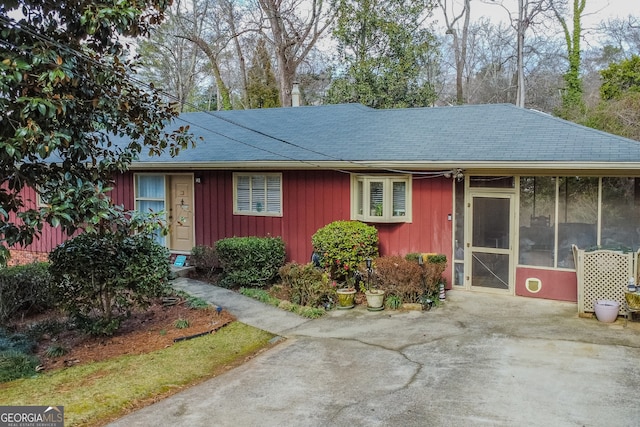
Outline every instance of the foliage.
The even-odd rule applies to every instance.
[[[290,288],[291,302],[304,306],[319,307],[325,306],[331,301],[335,300],[335,289],[327,273],[317,268],[311,263],[302,265],[295,263],[289,263],[279,269],[279,274],[282,280],[282,286]]]
[[[216,242],[215,247],[223,272],[219,285],[224,287],[245,286],[264,286],[272,282],[277,275],[279,269],[285,262],[285,246],[283,240],[278,237],[234,237],[220,240]]]
[[[215,248],[211,246],[201,245],[192,248],[190,256],[190,263],[195,267],[197,272],[204,274],[207,278],[211,278],[219,265],[219,262]]]
[[[432,83],[428,77],[431,57],[436,45],[435,37],[424,27],[424,20],[432,8],[431,2],[424,0],[391,0],[383,3],[375,0],[338,0],[337,21],[333,34],[338,43],[338,57],[340,65],[336,68],[336,78],[331,85],[327,98],[328,103],[356,102],[376,108],[399,108],[431,105],[436,98]]]
[[[319,229],[312,237],[312,243],[314,251],[320,258],[320,263],[329,273],[333,280],[354,284],[354,273],[360,264],[364,263],[367,258],[375,258],[378,254],[378,233],[376,228],[358,221],[335,221]]]
[[[631,58],[623,60],[618,63],[611,63],[608,68],[601,71],[602,83],[600,90],[601,98],[604,100],[618,99],[624,94],[631,92],[640,92],[640,56],[632,54]]]
[[[136,71],[135,61],[127,59],[128,51],[122,39],[148,35],[149,27],[161,21],[167,2],[163,0],[143,0],[135,2],[92,2],[13,0],[0,4],[1,39],[0,54],[0,178],[0,246],[6,257],[8,246],[29,244],[40,235],[44,222],[71,234],[80,226],[99,220],[103,205],[99,203],[114,175],[127,169],[134,158],[145,150],[154,156],[168,149],[173,156],[192,140],[185,126],[169,134],[163,130],[177,113],[154,88],[138,84],[132,77]],[[37,191],[46,205],[37,207],[33,191]],[[113,139],[114,135],[121,139],[116,145]]]
[[[571,25],[569,25],[558,3],[552,2],[551,7],[555,15],[563,30],[567,49],[568,69],[563,77],[566,85],[562,95],[562,105],[558,113],[563,118],[571,120],[581,116],[585,110],[585,106],[583,96],[583,83],[581,75],[581,59],[582,17],[586,4],[586,0],[573,0]]]
[[[640,141],[640,93],[633,91],[625,93],[614,99],[600,102],[598,106],[588,111],[584,123],[586,125],[610,133]]]
[[[188,319],[180,318],[174,321],[174,326],[178,329],[185,329],[189,327],[190,326],[189,321]]]
[[[0,328],[0,383],[5,382],[35,374],[35,369],[39,362],[37,358],[31,354],[36,349],[36,342],[25,334],[15,333],[10,333]]]
[[[32,376],[36,373],[36,368],[39,362],[35,356],[14,350],[8,350],[6,351],[0,351],[0,383],[11,381],[20,378]]]
[[[278,87],[267,48],[264,39],[260,39],[257,44],[251,66],[248,71],[247,82],[247,93],[249,101],[249,108],[271,108],[281,106],[280,101],[280,96]]]
[[[47,263],[33,263],[26,265],[2,268],[0,270],[0,323],[7,321],[11,316],[20,311],[40,312],[53,307],[54,301],[51,295],[51,282]]]
[[[402,304],[402,298],[398,295],[392,294],[394,295],[388,295],[385,299],[385,306],[390,309],[395,310],[399,308]]]
[[[422,266],[411,256],[406,257],[396,256],[385,256],[374,260],[374,270],[371,280],[374,287],[384,290],[388,296],[398,296],[402,302],[413,303],[421,303],[423,297],[435,298],[439,291],[439,284],[442,280],[442,274],[446,267],[446,256],[437,254],[429,254]]]
[[[322,316],[325,312],[325,308],[312,307],[298,304],[285,300],[281,300],[270,294],[270,292],[264,289],[248,288],[240,288],[239,292],[243,295],[253,298],[261,302],[296,314],[306,318],[314,319]]]
[[[240,294],[253,298],[263,303],[277,307],[280,303],[280,300],[270,295],[268,291],[264,289],[247,288],[243,287],[239,289]]]
[[[185,302],[188,307],[192,309],[205,309],[211,306],[210,305],[209,303],[203,299],[199,297],[190,296],[186,298]]]
[[[119,326],[120,322],[131,306],[145,307],[152,297],[160,296],[167,289],[170,270],[168,250],[155,242],[152,232],[153,228],[150,223],[143,221],[139,222],[138,213],[131,216],[116,216],[109,226],[104,225],[95,233],[83,233],[58,246],[50,254],[50,271],[55,284],[54,292],[57,302],[77,320],[79,325],[92,334],[112,334]]]

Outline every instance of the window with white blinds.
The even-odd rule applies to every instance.
[[[234,174],[234,214],[249,215],[279,216],[282,215],[282,174]]]
[[[352,219],[373,222],[411,222],[411,176],[407,175],[352,175]]]

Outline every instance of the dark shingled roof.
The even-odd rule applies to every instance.
[[[179,156],[141,157],[139,163],[169,164],[195,167],[199,164],[294,162],[302,167],[328,162],[371,162],[377,164],[413,164],[446,163],[475,164],[486,167],[508,163],[517,168],[519,163],[562,163],[566,164],[605,163],[640,163],[640,142],[620,137],[565,121],[541,112],[519,108],[509,104],[475,105],[445,107],[377,110],[355,104],[323,106],[188,113],[182,114],[168,129],[187,124],[198,139],[196,147],[181,151]]]

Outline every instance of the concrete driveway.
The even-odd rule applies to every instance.
[[[578,317],[575,304],[552,301],[458,291],[451,291],[444,306],[428,312],[368,311],[363,308],[330,312],[326,317],[311,321],[294,320],[290,329],[285,318],[278,333],[288,338],[266,352],[229,372],[120,419],[113,426],[430,426],[640,426],[640,321],[623,328],[623,320],[608,324]],[[254,316],[252,322],[260,324],[259,316]],[[270,308],[262,316],[269,316]]]

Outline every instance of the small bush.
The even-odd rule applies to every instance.
[[[347,282],[350,286],[354,285],[354,273],[360,265],[368,258],[374,258],[378,256],[378,233],[376,228],[358,221],[335,221],[319,229],[312,237],[313,250],[320,258],[320,263],[330,274],[332,279],[342,282]]]
[[[36,347],[36,343],[33,339],[28,336],[24,334],[18,333],[10,333],[3,329],[0,329],[0,351],[7,351],[11,350],[27,354],[28,353],[32,353]]]
[[[96,234],[84,233],[58,246],[50,255],[50,271],[53,279],[56,299],[63,309],[67,310],[81,328],[92,334],[111,335],[118,329],[120,322],[132,306],[146,307],[153,297],[161,296],[167,289],[170,270],[168,250],[157,243],[148,234],[124,235],[116,233]]]
[[[0,323],[3,323],[9,319],[16,313],[21,311],[40,312],[53,307],[54,303],[51,292],[51,282],[47,263],[40,262],[25,265],[3,268],[0,269]]]
[[[0,351],[0,383],[9,381],[34,375],[36,371],[39,361],[35,356],[14,350],[8,350],[6,351]]]
[[[441,254],[410,254],[404,257],[397,256],[387,256],[378,258],[374,262],[375,269],[372,279],[373,285],[385,290],[388,295],[398,296],[402,302],[413,303],[423,303],[427,299],[434,301],[438,300],[439,286],[443,279],[442,274],[446,268],[446,256]],[[421,265],[418,261],[421,256],[424,261]]]
[[[316,307],[323,306],[327,303],[335,300],[336,291],[327,273],[320,270],[311,263],[303,265],[295,263],[289,263],[279,269],[279,273],[284,287],[290,288],[291,301],[296,304],[307,306]]]
[[[190,259],[191,266],[194,266],[197,272],[204,275],[208,278],[211,278],[216,270],[219,266],[219,260],[215,248],[211,246],[200,245],[192,248]]]
[[[278,269],[285,263],[285,246],[283,240],[278,237],[235,237],[220,240],[216,242],[215,247],[223,272],[222,277],[218,284],[223,287],[252,286],[263,287],[273,282],[278,273]]]

